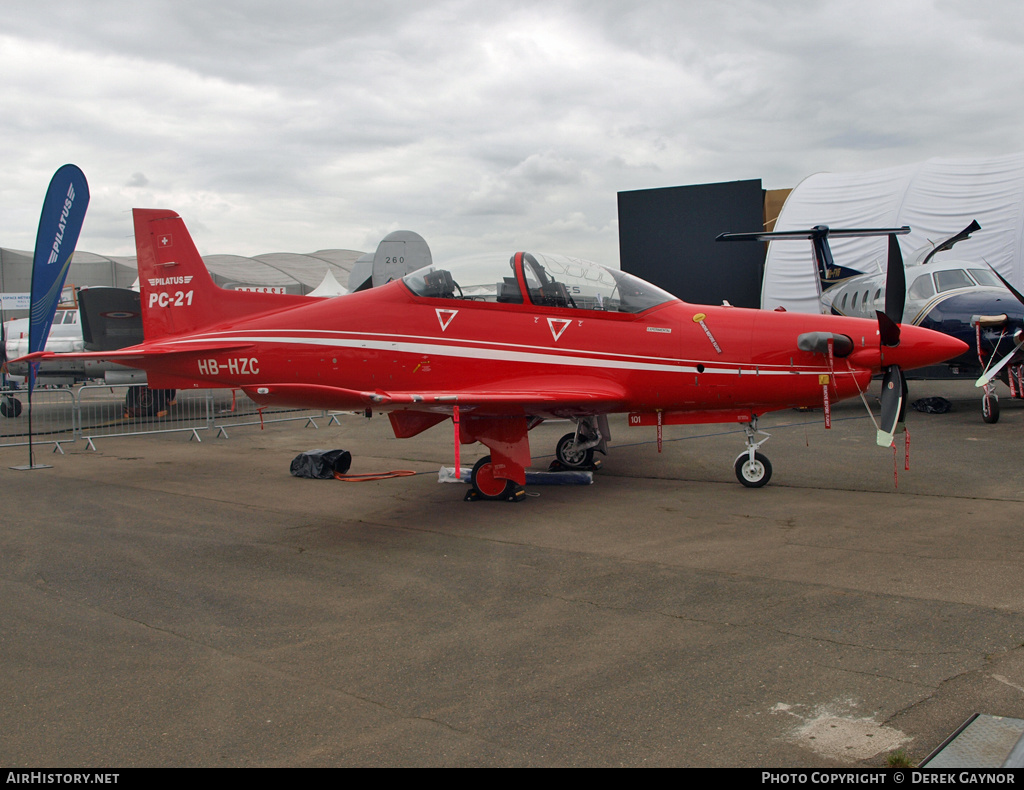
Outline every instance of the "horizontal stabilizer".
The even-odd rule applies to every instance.
[[[897,228],[855,229],[833,229],[826,226],[818,226],[812,229],[804,230],[739,233],[723,233],[716,237],[716,241],[768,241],[784,239],[812,240],[826,236],[838,238],[843,237],[861,237],[891,235],[905,235],[911,232],[910,226],[902,226]]]
[[[252,348],[253,343],[202,341],[187,344],[162,345],[158,344],[133,346],[119,350],[65,353],[59,353],[43,351],[24,356],[11,362],[24,362],[63,359],[82,359],[98,361],[109,361],[133,367],[144,367],[132,363],[155,357],[167,358],[168,356],[211,352],[237,351]]]
[[[838,238],[867,237],[888,235],[895,244],[894,236],[908,234],[911,230],[909,226],[902,226],[898,228],[850,229],[833,229],[825,225],[821,225],[805,230],[779,231],[740,233],[723,233],[716,237],[716,241],[762,241],[789,240],[811,240],[822,289],[826,289],[848,278],[863,273],[851,268],[836,266],[828,242],[829,237]]]

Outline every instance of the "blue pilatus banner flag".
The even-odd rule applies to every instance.
[[[88,184],[82,171],[75,165],[67,164],[57,170],[50,182],[41,213],[34,253],[31,292],[29,336],[29,354],[43,350],[51,328],[67,274],[83,223],[89,200]]]

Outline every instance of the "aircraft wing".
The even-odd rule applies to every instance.
[[[454,406],[480,413],[508,414],[538,412],[576,414],[592,414],[612,411],[626,402],[626,392],[615,382],[599,380],[592,382],[561,382],[556,386],[547,386],[539,382],[520,385],[508,382],[489,390],[396,392],[392,391],[360,391],[315,384],[285,383],[242,387],[249,397],[263,405],[278,404],[321,409],[360,409],[378,407],[385,409],[402,408],[412,410],[451,413]]]

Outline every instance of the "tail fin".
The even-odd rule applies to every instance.
[[[828,240],[830,230],[828,226],[820,225],[812,228],[810,238],[817,268],[821,292],[852,277],[864,274],[864,272],[853,268],[836,265],[831,250]],[[831,231],[833,236],[843,235],[843,231]]]
[[[134,224],[141,293],[141,304],[144,337],[147,342],[194,332],[242,318],[308,303],[310,296],[233,291],[221,288],[214,283],[182,219],[174,211],[149,209],[133,209]]]

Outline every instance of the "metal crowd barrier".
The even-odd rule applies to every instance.
[[[32,443],[39,446],[53,444],[53,451],[63,453],[62,445],[76,441],[76,399],[73,391],[66,389],[35,389],[32,398]],[[28,394],[25,390],[0,390],[0,446],[20,446],[29,444]]]
[[[328,412],[296,409],[274,408],[261,409],[240,390],[208,390],[211,395],[211,411],[213,415],[213,425],[217,430],[219,436],[227,437],[226,427],[240,427],[298,420],[304,420],[307,427],[319,428],[315,418],[328,418]]]
[[[228,428],[301,420],[309,427],[319,428],[316,419],[337,419],[325,411],[260,408],[240,391],[226,390],[181,390],[171,396],[167,391],[151,391],[139,386],[113,386],[96,384],[74,388],[35,389],[32,400],[32,438],[34,444],[54,443],[54,451],[64,452],[60,445],[81,439],[94,451],[96,439],[178,432],[188,432],[190,440],[201,441],[200,431],[216,431],[217,436],[228,438]],[[28,445],[28,404],[26,391],[0,390],[0,446]]]
[[[78,389],[79,419],[79,434],[87,443],[89,449],[95,449],[94,439],[176,432],[187,432],[201,442],[198,432],[212,429],[212,413],[208,406],[211,391],[183,391],[170,400],[160,391],[149,391],[137,386],[84,385]]]

